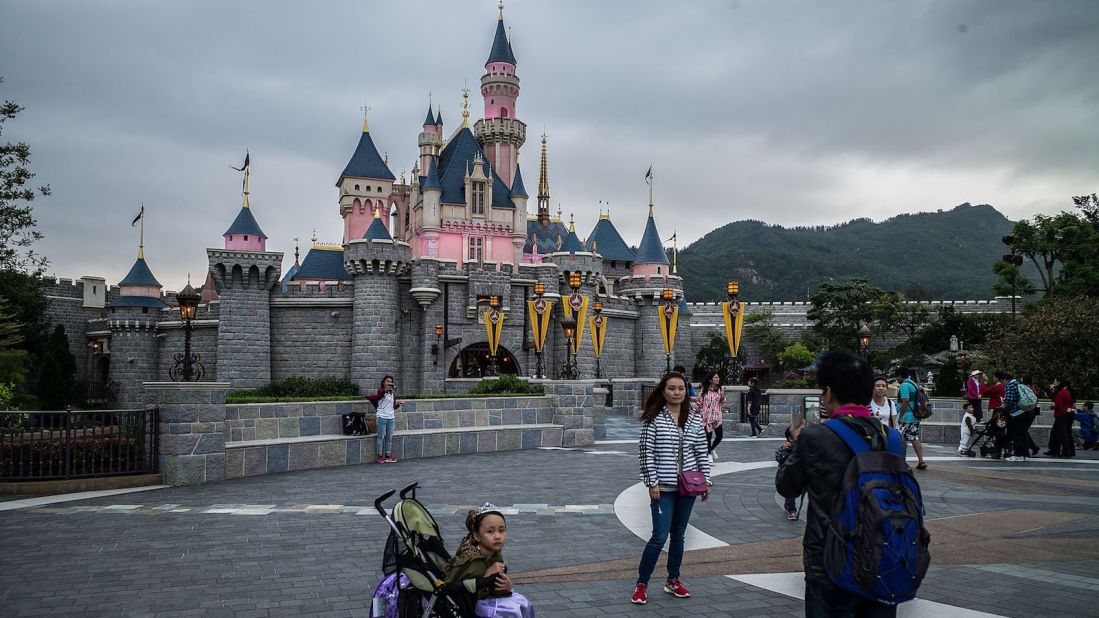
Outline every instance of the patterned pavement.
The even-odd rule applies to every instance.
[[[536,450],[435,458],[384,465],[373,464],[297,472],[32,506],[0,513],[0,616],[64,615],[165,616],[202,615],[295,615],[366,616],[388,528],[371,506],[374,496],[419,480],[421,498],[438,519],[449,545],[457,545],[466,508],[488,501],[508,509],[509,541],[504,552],[514,579],[543,616],[801,616],[802,601],[781,591],[724,577],[766,573],[796,572],[802,523],[786,521],[773,487],[773,467],[744,470],[718,477],[713,499],[697,506],[691,524],[723,546],[687,552],[683,575],[694,597],[680,600],[655,590],[644,608],[627,603],[643,541],[614,514],[615,499],[637,482],[636,420],[610,417],[607,443],[585,448]],[[1094,597],[1099,590],[1099,516],[1099,464],[1048,460],[1015,465],[977,460],[956,461],[945,448],[932,450],[931,470],[920,476],[933,535],[933,565],[919,596],[933,603],[1006,616],[1095,615]],[[721,462],[770,462],[778,441],[734,436],[720,447]]]

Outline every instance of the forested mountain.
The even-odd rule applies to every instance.
[[[878,223],[864,218],[833,226],[786,228],[752,220],[734,222],[716,229],[678,253],[678,270],[685,280],[687,298],[691,301],[724,300],[727,279],[740,279],[743,300],[806,300],[822,281],[867,276],[873,284],[886,290],[903,292],[913,299],[981,299],[993,297],[992,286],[997,279],[990,268],[1007,250],[1000,238],[1010,233],[1014,223],[991,206],[965,203],[949,211],[900,215]]]

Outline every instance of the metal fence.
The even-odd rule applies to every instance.
[[[756,421],[761,425],[769,425],[769,394],[763,394],[759,414]],[[741,396],[739,418],[739,423],[748,423],[748,392],[742,392]]]
[[[137,410],[41,411],[0,411],[0,481],[34,481],[139,474],[154,474],[159,472],[159,408]]]

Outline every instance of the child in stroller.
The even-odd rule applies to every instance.
[[[1007,442],[1007,414],[1000,408],[993,410],[989,417],[972,436],[968,445],[960,454],[970,457],[976,457],[975,447],[977,448],[982,458],[991,456],[992,459],[1000,459]]]
[[[414,496],[418,484],[414,483],[400,491],[400,499],[388,514],[382,504],[397,491],[390,491],[375,500],[375,507],[390,526],[391,531],[386,544],[383,560],[384,577],[375,590],[372,601],[371,618],[465,618],[474,616],[534,618],[534,610],[526,599],[516,593],[500,601],[511,601],[514,596],[514,603],[478,601],[480,595],[503,594],[512,588],[501,559],[489,566],[493,571],[467,580],[451,577],[453,559],[446,549],[438,524],[427,510]],[[496,546],[496,558],[500,554]]]
[[[490,504],[486,504],[477,510],[469,512],[465,522],[468,533],[461,543],[449,565],[446,582],[450,585],[461,585],[469,593],[477,596],[474,616],[481,617],[516,618],[534,618],[534,608],[524,596],[514,591],[501,552],[507,538],[506,521],[502,512]]]

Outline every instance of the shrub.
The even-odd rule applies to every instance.
[[[348,379],[324,378],[290,377],[253,390],[238,391],[235,395],[286,398],[304,397],[311,398],[345,396],[356,397],[360,394],[358,386]]]
[[[541,386],[531,386],[527,381],[522,379],[515,375],[510,374],[506,374],[495,379],[483,380],[471,389],[470,394],[473,395],[480,394],[507,393],[524,394],[541,392]]]

